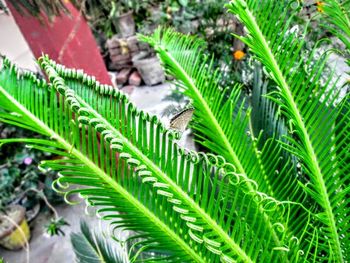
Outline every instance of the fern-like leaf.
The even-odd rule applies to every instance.
[[[195,131],[200,143],[216,154],[224,156],[226,160],[237,166],[237,172],[244,174],[258,183],[260,191],[268,194],[279,200],[291,200],[298,203],[306,198],[296,180],[290,180],[293,172],[292,163],[281,155],[281,150],[276,140],[270,138],[264,147],[264,143],[267,139],[262,138],[267,132],[260,134],[260,130],[255,137],[251,122],[253,117],[250,113],[250,109],[246,109],[246,103],[242,98],[240,87],[236,85],[231,89],[223,89],[219,86],[220,80],[220,74],[218,69],[214,69],[212,61],[205,54],[203,42],[198,38],[178,33],[171,29],[159,29],[151,36],[140,36],[140,38],[153,46],[157,52],[168,74],[175,76],[175,84],[182,88],[185,95],[190,98],[195,109],[192,126]],[[303,231],[300,219],[295,226],[293,221],[287,228],[291,239],[293,235],[301,236]],[[284,185],[287,181],[289,189],[294,189],[293,194],[286,192],[280,183]],[[293,214],[303,213],[301,207],[292,206]],[[267,226],[271,225],[270,219],[261,211],[261,215],[265,220]],[[280,247],[283,242],[274,237],[275,247]],[[265,111],[271,110],[270,104],[265,104]],[[276,237],[274,229],[270,227],[269,232]],[[262,113],[259,117],[267,118],[267,114],[272,114],[267,111],[264,117]],[[304,225],[307,224],[307,214],[304,218]],[[286,220],[283,225],[288,225]]]
[[[321,83],[321,76],[327,60],[323,57],[314,64],[313,51],[305,61],[302,49],[305,39],[296,32],[291,32],[290,27],[293,16],[291,16],[292,6],[288,4],[276,4],[272,1],[265,0],[255,1],[235,0],[228,5],[228,9],[239,18],[246,28],[247,36],[237,36],[245,42],[257,59],[261,61],[270,77],[278,86],[277,90],[269,94],[270,99],[277,104],[282,114],[286,117],[292,135],[285,137],[289,141],[283,145],[298,158],[302,169],[308,182],[303,185],[304,190],[314,201],[318,206],[315,212],[317,216],[313,226],[320,226],[320,233],[314,249],[309,253],[314,253],[318,261],[326,258],[334,262],[345,262],[349,257],[349,244],[350,240],[349,227],[346,223],[347,213],[344,214],[343,207],[349,206],[349,199],[344,198],[349,195],[349,189],[343,187],[343,183],[349,180],[349,174],[343,173],[342,164],[344,160],[348,159],[349,152],[340,148],[344,143],[343,139],[350,123],[346,122],[347,115],[341,118],[342,128],[336,121],[339,115],[339,108],[336,103],[339,96],[339,90],[330,75],[325,83]]]
[[[44,81],[38,81],[33,74],[18,75],[18,70],[6,60],[0,75],[0,94],[1,106],[6,105],[5,109],[8,116],[15,115],[19,117],[17,121],[34,128],[38,126],[38,131],[54,140],[29,142],[30,147],[45,151],[54,152],[64,157],[64,159],[51,161],[46,161],[41,164],[41,168],[48,168],[59,171],[60,177],[56,183],[66,194],[67,202],[70,194],[79,193],[87,200],[90,205],[101,205],[100,213],[106,212],[102,216],[109,219],[108,212],[114,215],[109,217],[114,220],[114,224],[125,229],[141,230],[145,239],[144,246],[156,247],[161,246],[162,250],[167,252],[169,258],[182,258],[186,261],[201,262],[205,260],[181,238],[166,224],[149,208],[156,207],[154,202],[160,202],[152,197],[154,193],[146,183],[140,190],[140,196],[133,193],[135,186],[139,184],[139,178],[127,175],[135,175],[135,171],[129,168],[128,163],[125,159],[120,158],[117,165],[117,159],[110,157],[117,155],[116,149],[120,148],[120,142],[115,140],[108,145],[107,154],[103,153],[104,147],[100,147],[106,140],[98,141],[98,136],[96,119],[91,121],[85,117],[86,111],[80,109],[80,116],[76,111],[81,108],[77,101],[71,93],[67,92],[68,97],[63,97],[57,91],[66,91],[64,86],[50,75],[55,84],[49,87]],[[108,167],[114,166],[113,171],[107,172],[104,163],[99,168],[100,154],[111,161]],[[125,174],[118,183],[115,179],[117,171]],[[81,188],[68,188],[67,184],[73,184]],[[122,214],[130,214],[127,221]],[[10,143],[11,139],[0,142],[1,143]],[[141,168],[138,173],[145,173]],[[73,119],[73,112],[77,115]],[[130,186],[125,188],[124,184]],[[9,118],[5,118],[6,123]]]
[[[342,41],[346,47],[346,51],[350,56],[350,1],[346,0],[326,0],[320,3],[320,7],[321,17],[323,14],[326,18],[327,23],[324,23],[324,27],[327,29]]]
[[[107,242],[105,237],[98,235],[90,230],[90,226],[83,220],[80,224],[80,228],[81,232],[77,233],[73,233],[70,235],[71,241],[76,257],[77,262],[82,263],[117,263],[128,262],[128,256],[126,252],[123,253],[122,249],[118,250],[116,247],[112,247],[109,242]]]

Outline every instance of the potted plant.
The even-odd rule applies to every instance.
[[[11,205],[1,209],[0,216],[0,245],[7,249],[14,250],[22,248],[27,244],[30,237],[30,230],[27,221],[25,217],[25,209],[23,206],[15,205]]]
[[[28,246],[28,242],[30,238],[30,229],[28,225],[28,221],[26,217],[26,210],[24,206],[11,204],[6,206],[0,206],[0,245],[7,249],[12,250],[16,250]],[[43,199],[48,208],[53,212],[54,216],[45,226],[44,225],[47,235],[51,236],[58,235],[65,235],[64,231],[61,228],[65,226],[69,226],[69,223],[63,218],[59,216],[56,210],[49,202],[45,196],[42,191],[39,191],[35,189],[27,189],[26,192],[35,192],[39,197]]]
[[[112,20],[114,25],[121,36],[121,37],[126,38],[124,37],[129,37],[135,34],[135,22],[133,16],[133,9],[135,5],[134,1],[126,0],[122,1],[112,2],[112,8],[110,13],[110,17]]]
[[[0,201],[0,245],[11,250],[19,249],[25,246],[30,237],[30,232],[27,221],[25,217],[26,213],[26,209],[20,205],[13,205],[18,197],[18,191],[20,183],[18,182],[21,175],[21,171],[15,163],[19,158],[15,155],[14,159],[4,164],[0,165],[0,190],[1,194]]]
[[[26,196],[23,192],[26,186],[32,186],[36,180],[36,174],[31,172],[29,167],[33,159],[27,156],[21,151],[12,156],[8,159],[6,163],[0,165],[0,190],[1,194],[0,201],[0,245],[7,249],[14,250],[24,247],[30,238],[30,230],[27,223],[26,214],[27,210],[23,205],[29,206],[29,213],[31,210],[31,218],[34,218],[38,211],[37,206],[33,204],[33,200],[30,195]]]
[[[5,207],[12,205],[19,205],[24,207],[26,212],[26,216],[29,221],[33,220],[38,214],[40,209],[40,197],[30,189],[35,189],[44,190],[46,195],[51,202],[58,203],[63,200],[49,188],[54,176],[54,172],[46,173],[40,172],[37,167],[38,161],[44,157],[51,156],[47,154],[43,155],[40,152],[20,147],[11,147],[8,145],[4,145],[3,150],[0,151],[0,155],[4,161],[0,163],[0,192],[2,193],[0,199],[0,206]],[[11,136],[20,134],[23,132],[18,129],[4,136],[10,138]],[[6,128],[4,128],[2,134],[4,135]],[[5,158],[5,152],[7,155]]]

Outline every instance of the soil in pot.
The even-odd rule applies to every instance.
[[[121,36],[125,38],[128,37],[135,35],[135,22],[133,16],[133,12],[131,11],[127,13],[115,18],[114,23],[114,24]]]
[[[6,210],[6,216],[10,217],[19,227],[19,228],[12,222],[4,217],[5,213],[0,213],[0,245],[7,249],[14,250],[19,249],[24,247],[26,243],[30,238],[30,231],[27,222],[25,218],[25,208],[21,206],[17,205],[12,205],[14,206],[9,206]]]

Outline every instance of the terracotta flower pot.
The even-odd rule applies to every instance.
[[[133,16],[133,12],[131,11],[129,12],[124,14],[118,17],[114,20],[114,24],[117,29],[122,37],[124,38],[129,37],[135,35],[135,22]]]
[[[30,238],[30,230],[28,226],[27,221],[25,218],[25,208],[21,206],[17,205],[7,207],[9,208],[6,211],[6,216],[10,217],[13,222],[12,222],[4,217],[4,214],[0,214],[0,245],[7,249],[12,250],[16,250],[24,247]],[[19,228],[13,223],[14,221],[19,227]]]

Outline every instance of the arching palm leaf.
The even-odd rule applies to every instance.
[[[285,136],[288,135],[288,129],[284,119],[279,116],[278,107],[270,100],[266,96],[268,93],[268,87],[273,85],[270,80],[264,80],[263,77],[261,67],[256,65],[254,76],[252,92],[250,103],[252,110],[250,117],[250,121],[251,129],[255,135],[254,137],[260,137],[254,144],[257,150],[261,152],[260,162],[266,167],[274,191],[275,197],[281,200],[289,200],[302,203],[305,201],[306,197],[299,185],[295,175],[297,174],[297,160],[281,147],[279,141],[285,142]],[[287,186],[291,190],[285,190]],[[302,213],[299,209],[296,213]]]
[[[346,47],[347,52],[349,57],[350,55],[350,1],[346,0],[326,0],[320,3],[320,9],[321,15],[325,15],[327,23],[325,23],[322,25],[326,28],[336,36],[343,42]]]
[[[192,126],[199,137],[199,142],[216,154],[223,155],[226,159],[237,167],[237,171],[258,182],[259,190],[268,194],[279,200],[291,200],[295,202],[300,202],[306,198],[296,180],[291,180],[294,170],[288,157],[283,160],[282,152],[276,141],[272,138],[264,145],[266,138],[262,138],[260,132],[255,136],[250,122],[260,118],[264,121],[269,118],[270,124],[278,125],[277,120],[272,121],[274,113],[271,104],[264,103],[265,114],[251,116],[249,108],[247,111],[239,86],[235,86],[230,90],[219,87],[220,79],[219,69],[215,70],[212,63],[204,54],[203,42],[199,39],[177,33],[170,29],[159,29],[150,37],[141,36],[142,40],[146,41],[154,47],[168,73],[175,77],[175,83],[183,89],[185,95],[192,99],[192,103],[195,109],[194,113],[195,117]],[[303,231],[303,225],[307,224],[307,216],[301,216],[299,220],[294,221],[288,226],[289,238],[295,235],[300,236]],[[291,214],[302,213],[300,207],[293,206]],[[269,217],[265,217],[266,225],[271,225]],[[274,239],[276,246],[280,246],[281,241]],[[288,192],[281,185],[294,190]],[[270,229],[273,236],[274,229]],[[262,101],[261,97],[255,100]],[[254,108],[258,107],[256,101]],[[283,224],[288,225],[287,220]]]
[[[3,69],[0,77],[1,105],[8,113],[6,117],[14,115],[18,117],[17,122],[22,123],[55,140],[55,141],[36,140],[36,141],[25,140],[31,147],[61,155],[65,159],[45,162],[41,165],[61,172],[57,183],[63,187],[70,183],[81,186],[77,189],[67,189],[67,199],[69,194],[78,193],[85,197],[90,204],[103,206],[100,212],[116,211],[129,214],[128,220],[116,213],[115,218],[120,218],[117,225],[126,229],[141,230],[144,237],[149,237],[145,245],[157,247],[157,244],[162,243],[162,248],[168,252],[171,258],[182,256],[187,260],[201,261],[200,256],[181,239],[143,204],[147,199],[138,201],[138,195],[134,196],[125,189],[100,167],[94,161],[98,160],[98,150],[97,132],[92,125],[87,128],[86,134],[79,129],[78,119],[72,118],[73,113],[72,108],[79,105],[73,97],[68,97],[67,101],[63,102],[63,97],[52,87],[47,86],[44,81],[38,81],[32,74],[26,74],[17,78],[17,69],[5,60]],[[150,198],[150,205],[154,206],[151,189],[145,185],[143,189],[143,198]],[[120,168],[127,173],[132,174],[125,161],[120,160],[119,164],[124,166]],[[139,182],[135,180],[129,180],[131,190]],[[0,143],[9,143],[17,139],[0,140]],[[80,144],[80,131],[83,136]],[[82,139],[88,134],[87,140]],[[119,144],[114,143],[117,148]],[[79,145],[77,150],[75,144]],[[114,150],[110,153],[116,154]]]
[[[78,94],[88,98],[93,98],[94,96],[90,95],[85,85],[87,84],[93,88],[95,84],[94,80],[90,79],[85,75],[80,75],[83,80],[79,82],[74,76],[75,74],[79,74],[79,72],[70,71],[65,70],[60,66],[54,64],[56,63],[51,62],[51,65],[56,68],[60,75],[63,77],[70,87],[72,87]],[[278,231],[274,231],[274,225],[276,221],[276,217],[266,220],[271,214],[264,213],[264,204],[262,203],[255,208],[259,210],[260,216],[263,215],[263,216],[259,218],[259,224],[263,222],[269,230],[269,234],[272,235],[271,243],[268,244],[272,246],[277,250],[277,247],[282,247],[285,241],[293,237],[287,235],[282,238],[286,240],[279,240],[278,235]],[[249,192],[256,192],[256,183],[252,181],[247,181],[247,187]],[[298,246],[291,246],[290,249],[291,250],[290,255],[288,255],[282,252],[279,256],[280,258],[283,253],[283,257],[287,257],[289,256],[293,257],[298,256],[297,254],[292,252],[293,248],[296,252],[298,250]],[[261,238],[266,238],[266,234],[264,230],[263,232],[257,231],[256,235],[262,234],[262,237],[256,236],[255,240],[257,241]],[[95,109],[99,108],[98,104],[94,103],[92,99],[88,102]],[[255,220],[258,215],[256,215],[246,222],[248,223],[253,222],[255,225]],[[120,131],[125,133],[128,137],[129,131]],[[145,152],[149,151],[149,146],[144,146],[146,147]],[[110,118],[110,122],[114,120],[111,118],[106,114],[106,118]],[[221,220],[227,219],[222,215]],[[186,182],[186,178],[182,178],[184,183]],[[287,228],[287,226],[283,224],[283,227]],[[256,254],[257,257],[261,255]],[[189,177],[187,180],[191,180]],[[216,211],[219,212],[219,210]],[[244,238],[243,237],[238,238]]]
[[[116,228],[135,231],[131,239],[140,240],[136,245],[141,251],[156,250],[168,255],[161,261],[206,262],[216,262],[220,260],[227,262],[234,260],[252,262],[262,259],[271,262],[278,262],[282,258],[298,259],[299,255],[295,253],[289,239],[285,238],[284,226],[279,221],[289,207],[257,191],[251,191],[246,185],[257,185],[243,175],[234,173],[235,167],[226,163],[223,159],[215,156],[185,152],[177,146],[174,133],[165,129],[158,119],[136,109],[123,94],[109,86],[101,85],[92,78],[75,70],[66,69],[43,57],[41,64],[52,84],[48,86],[43,82],[38,82],[33,75],[17,76],[17,70],[6,61],[0,76],[1,105],[7,112],[3,119],[11,121],[11,116],[20,116],[16,121],[21,125],[26,125],[34,129],[39,126],[43,133],[56,141],[27,141],[32,147],[62,155],[64,159],[44,162],[40,167],[58,170],[60,176],[57,183],[61,191],[65,191],[67,200],[71,194],[78,193],[86,199],[89,205],[100,206],[99,212],[104,219],[109,219]],[[273,226],[282,231],[277,231],[278,238],[282,241],[282,247],[276,247],[270,232],[266,230],[265,219],[258,215],[262,206],[266,211],[266,215],[271,218]],[[289,244],[290,250],[285,249]]]
[[[109,242],[107,242],[104,236],[97,234],[90,230],[90,226],[84,221],[81,221],[80,226],[81,232],[77,233],[73,233],[70,235],[71,241],[76,257],[77,262],[82,263],[129,263],[128,254],[120,248],[120,251],[117,247],[112,247]]]
[[[247,134],[249,118],[249,111],[245,113],[245,104],[244,100],[242,101],[240,87],[237,85],[231,89],[222,89],[219,85],[221,77],[219,70],[214,70],[212,62],[203,54],[205,53],[203,40],[178,33],[171,29],[163,30],[160,27],[151,37],[141,36],[140,39],[146,41],[154,47],[163,63],[165,68],[169,74],[175,77],[175,83],[183,89],[185,95],[192,99],[192,102],[195,109],[192,127],[198,132],[197,136],[203,135],[198,141],[214,153],[222,155],[229,162],[233,164],[237,167],[237,172],[248,175],[254,180],[258,182],[261,191],[269,193],[269,181],[261,175],[264,173],[258,163],[257,157],[252,146],[252,141]]]
[[[312,53],[306,60],[302,59],[303,38],[294,33],[290,33],[291,12],[290,7],[282,4],[277,5],[272,1],[263,0],[259,1],[251,1],[237,0],[228,5],[229,10],[238,17],[246,27],[248,35],[239,38],[248,45],[258,60],[262,62],[272,79],[277,84],[278,89],[268,95],[278,106],[289,122],[291,135],[287,137],[289,143],[283,145],[299,159],[304,173],[308,180],[307,184],[303,185],[304,190],[318,205],[316,218],[320,225],[320,232],[314,252],[317,260],[328,260],[336,262],[345,262],[349,257],[349,249],[350,235],[345,233],[349,233],[349,226],[345,223],[347,216],[344,212],[344,206],[349,207],[349,189],[343,189],[342,183],[348,180],[350,175],[346,173],[342,167],[343,160],[348,159],[348,151],[341,149],[349,124],[344,115],[341,119],[342,127],[336,122],[339,110],[336,104],[339,92],[330,75],[326,83],[321,83],[320,78],[326,61],[323,57],[314,65]]]

